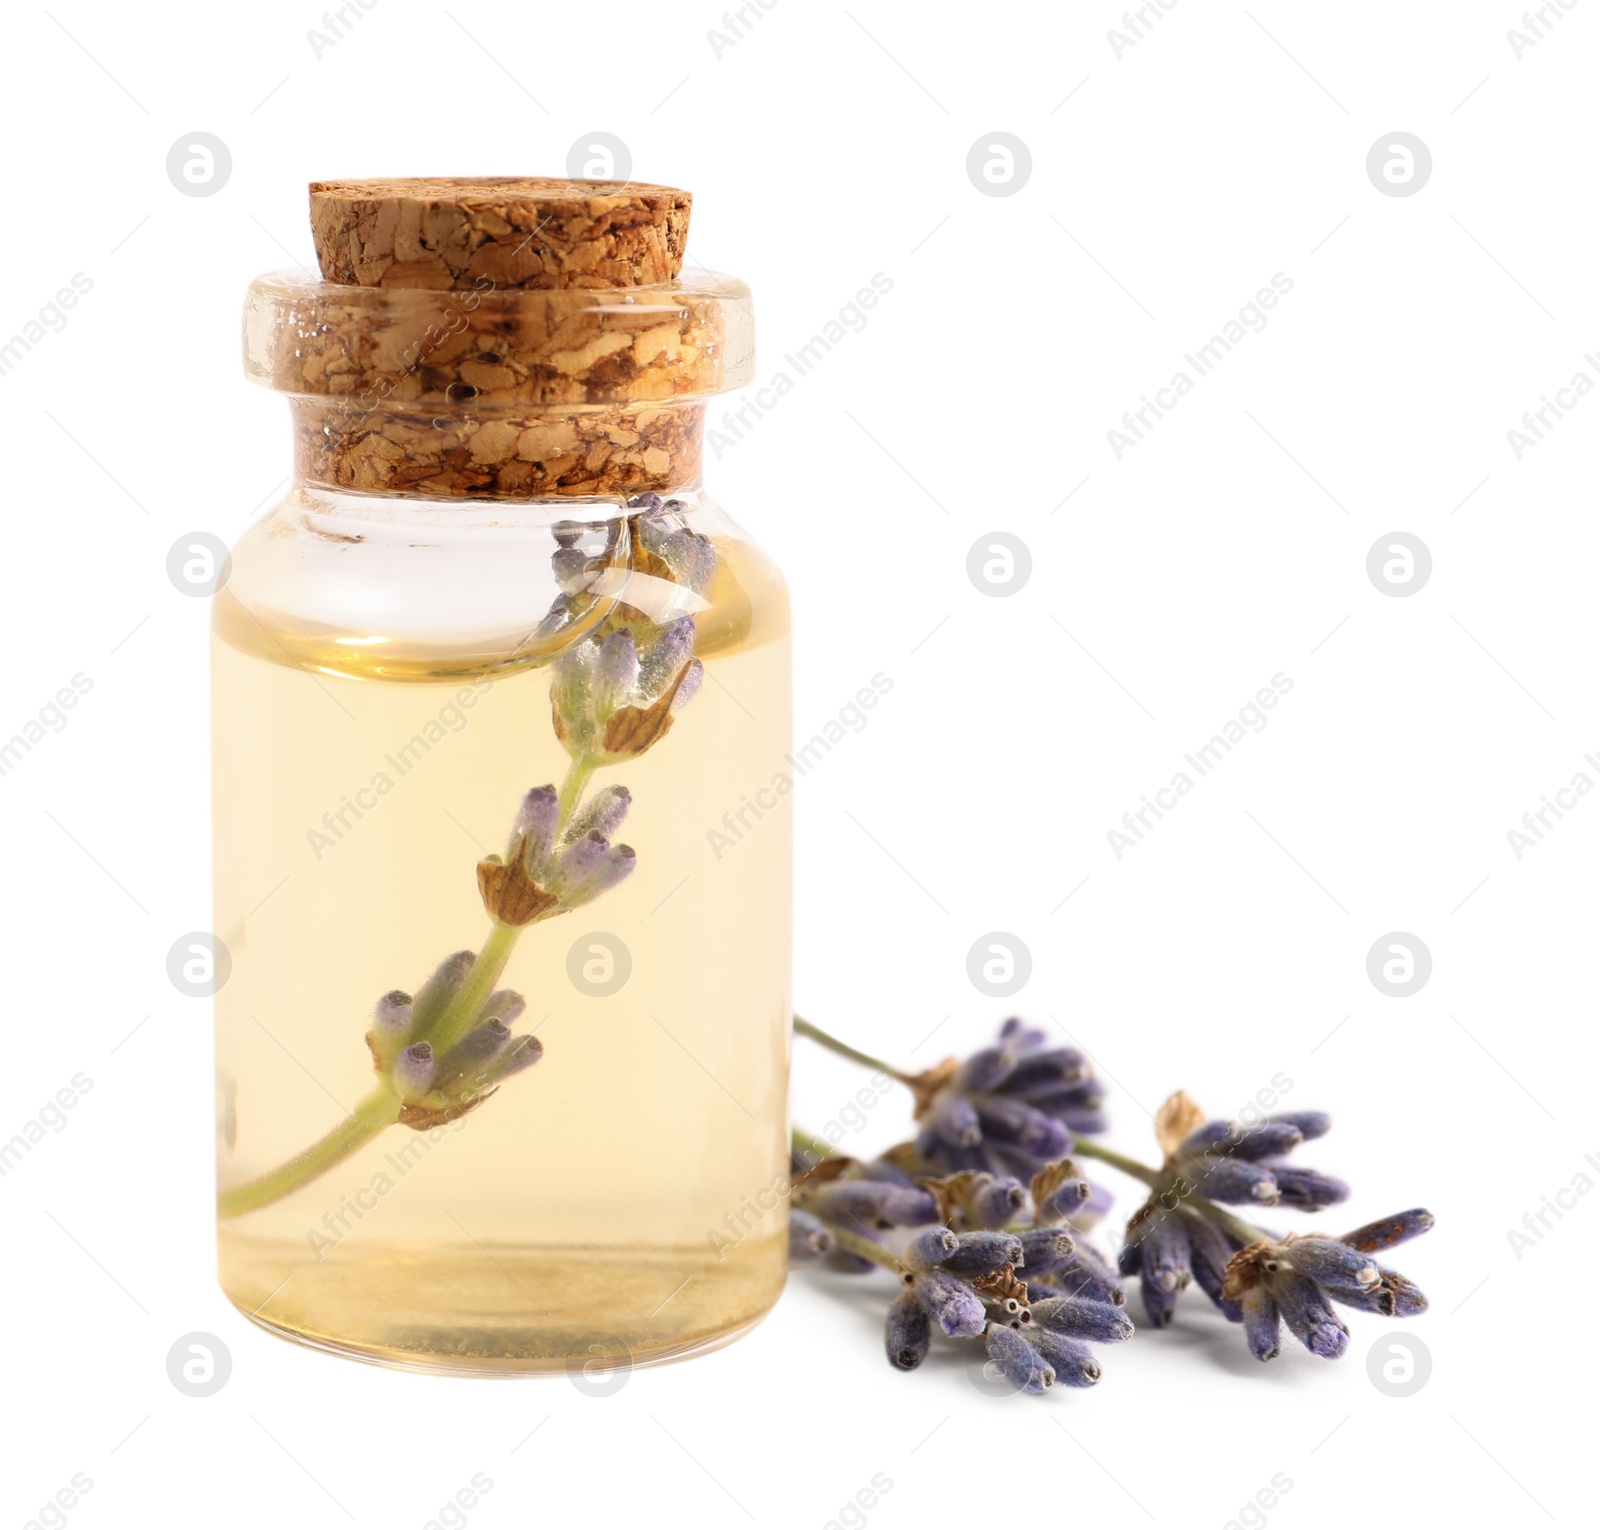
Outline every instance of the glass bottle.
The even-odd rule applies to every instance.
[[[790,929],[788,597],[777,569],[700,487],[705,400],[748,380],[753,360],[747,288],[708,274],[618,287],[366,287],[279,274],[253,283],[246,307],[247,373],[290,398],[297,446],[293,486],[239,541],[215,604],[213,650],[215,891],[218,966],[219,1252],[221,1286],[255,1322],[300,1341],[391,1364],[482,1372],[626,1366],[710,1348],[744,1331],[774,1303],[784,1280]]]

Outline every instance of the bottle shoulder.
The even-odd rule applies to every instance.
[[[656,619],[687,614],[696,620],[696,651],[704,659],[785,639],[789,628],[789,595],[779,568],[754,540],[703,493],[675,500],[674,521],[706,541],[715,554],[709,577],[697,593],[645,568],[615,501],[457,504],[292,492],[243,534],[233,549],[230,578],[213,602],[214,640],[272,663],[347,677],[454,680],[541,666],[587,634],[617,601],[649,607]]]

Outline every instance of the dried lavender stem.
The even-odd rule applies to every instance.
[[[899,1274],[904,1269],[899,1260],[885,1248],[869,1239],[861,1237],[844,1229],[834,1222],[828,1220],[826,1224],[833,1237],[838,1248],[868,1259]]]
[[[461,1038],[471,1026],[505,969],[523,928],[495,923],[484,945],[475,960],[466,983],[433,1028],[429,1038],[437,1055],[441,1054]],[[586,783],[596,767],[586,755],[573,760],[569,766],[558,794],[559,814],[556,838],[558,842],[570,821]]]
[[[1099,1143],[1080,1138],[1075,1140],[1072,1151],[1077,1156],[1099,1160],[1144,1183],[1160,1194],[1172,1196],[1174,1205],[1179,1205],[1209,1221],[1223,1231],[1247,1244],[1257,1242],[1263,1235],[1260,1230],[1201,1195],[1191,1195],[1194,1185],[1183,1175],[1145,1165]]]
[[[798,1015],[793,1015],[793,1028],[796,1034],[804,1036],[827,1049],[909,1086],[911,1082],[911,1076],[880,1059],[854,1048],[832,1036]]]
[[[834,1149],[824,1141],[798,1128],[791,1128],[791,1150],[795,1157],[813,1162],[819,1162],[834,1156]]]

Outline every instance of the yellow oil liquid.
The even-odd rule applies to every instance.
[[[300,1340],[387,1363],[488,1373],[638,1364],[724,1343],[774,1303],[784,1280],[788,1014],[790,825],[787,788],[790,708],[787,609],[780,580],[746,543],[718,541],[721,564],[696,627],[706,681],[663,740],[637,760],[596,772],[589,789],[625,784],[634,806],[617,838],[638,852],[634,875],[586,907],[525,929],[501,981],[528,1000],[515,1032],[536,1031],[545,1054],[469,1115],[425,1133],[394,1124],[349,1159],[275,1203],[219,1223],[219,1280],[233,1302],[257,1321]],[[333,1129],[375,1082],[364,1038],[377,998],[396,987],[413,993],[447,954],[480,947],[489,929],[474,875],[479,857],[503,850],[518,801],[531,786],[560,782],[569,761],[551,731],[548,668],[506,666],[488,652],[396,655],[392,634],[363,634],[358,623],[286,621],[225,591],[216,600],[214,647],[216,930],[231,954],[231,976],[216,997],[220,1186],[226,1190],[271,1170]],[[570,963],[604,980],[615,967],[596,933],[622,942],[632,971],[621,991],[600,997],[574,983]]]

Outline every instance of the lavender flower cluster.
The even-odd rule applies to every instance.
[[[1331,1304],[1402,1318],[1423,1312],[1427,1302],[1415,1285],[1371,1256],[1429,1230],[1434,1218],[1418,1208],[1340,1235],[1268,1235],[1226,1207],[1324,1209],[1349,1196],[1343,1181],[1288,1161],[1296,1147],[1327,1132],[1330,1119],[1319,1112],[1284,1113],[1247,1126],[1210,1119],[1181,1091],[1168,1099],[1155,1119],[1162,1166],[1141,1165],[1090,1140],[1104,1128],[1101,1088],[1087,1059],[1076,1048],[1048,1047],[1044,1033],[1008,1019],[995,1044],[915,1076],[890,1071],[913,1091],[919,1129],[914,1139],[867,1163],[798,1152],[790,1220],[790,1261],[857,1275],[889,1267],[903,1283],[885,1318],[885,1352],[896,1369],[914,1370],[929,1353],[935,1336],[982,1341],[994,1369],[1021,1392],[1094,1385],[1102,1373],[1090,1345],[1127,1339],[1134,1331],[1120,1277],[1137,1278],[1151,1326],[1166,1327],[1182,1291],[1196,1281],[1228,1318],[1242,1324],[1250,1351],[1263,1361],[1276,1355],[1283,1326],[1315,1355],[1336,1359],[1348,1346],[1348,1332]],[[1072,1155],[1108,1162],[1150,1186],[1151,1194],[1130,1219],[1115,1269],[1085,1236],[1109,1207],[1110,1196],[1085,1178]],[[806,1025],[805,1034],[859,1059],[861,1055]]]
[[[1272,1235],[1220,1209],[1225,1205],[1278,1206],[1314,1212],[1345,1201],[1350,1191],[1342,1181],[1286,1161],[1302,1142],[1323,1136],[1330,1119],[1320,1112],[1281,1113],[1249,1126],[1214,1120],[1193,1125],[1200,1109],[1181,1092],[1171,1097],[1157,1114],[1156,1128],[1171,1183],[1155,1191],[1131,1218],[1119,1259],[1120,1274],[1139,1277],[1143,1305],[1153,1327],[1167,1326],[1183,1289],[1196,1282],[1230,1321],[1242,1323],[1250,1351],[1263,1362],[1277,1355],[1282,1328],[1320,1358],[1339,1358],[1348,1346],[1349,1332],[1331,1304],[1406,1318],[1427,1310],[1426,1298],[1411,1281],[1371,1260],[1371,1255],[1420,1235],[1433,1226],[1433,1215],[1418,1207],[1335,1237],[1311,1234]]]
[[[1130,1338],[1134,1326],[1122,1309],[1124,1293],[1111,1268],[1093,1248],[1073,1235],[1061,1208],[1082,1206],[1088,1188],[1068,1159],[1045,1165],[1029,1185],[982,1170],[962,1170],[944,1177],[914,1176],[887,1158],[818,1181],[815,1176],[844,1160],[828,1160],[800,1177],[790,1218],[790,1256],[796,1262],[819,1260],[844,1273],[865,1273],[885,1263],[899,1272],[904,1288],[888,1310],[884,1341],[889,1362],[901,1371],[915,1369],[929,1353],[935,1329],[951,1339],[981,1339],[995,1368],[1019,1390],[1037,1394],[1057,1384],[1086,1387],[1100,1380],[1101,1369],[1089,1345]],[[908,1230],[891,1251],[889,1240],[898,1228]]]

